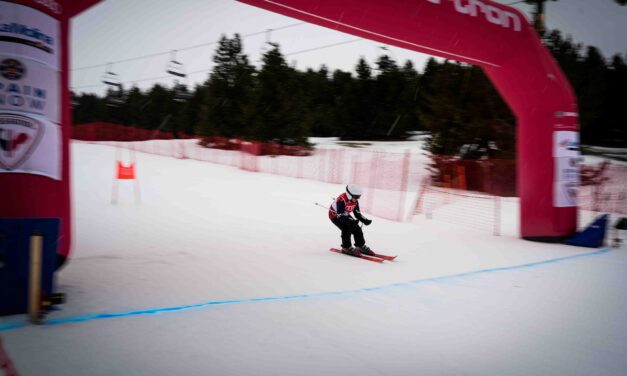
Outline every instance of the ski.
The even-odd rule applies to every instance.
[[[379,258],[383,259],[384,260],[391,261],[396,260],[394,259],[398,256],[392,256],[380,254],[375,253],[373,256]]]
[[[348,255],[346,256],[357,257],[366,260],[372,261],[374,262],[381,263],[386,260],[383,258],[379,258],[371,256],[364,255],[356,256]],[[344,254],[340,249],[334,248],[330,248],[329,250],[337,253]]]

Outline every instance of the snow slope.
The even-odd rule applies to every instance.
[[[68,302],[48,316],[47,326],[30,326],[23,316],[0,317],[0,336],[20,375],[539,375],[621,375],[627,373],[627,283],[625,250],[597,250],[523,241],[511,233],[501,237],[420,217],[407,224],[373,218],[373,225],[364,227],[367,243],[379,252],[399,255],[397,261],[377,264],[325,251],[339,244],[339,232],[328,220],[324,209],[314,205],[342,192],[344,186],[243,171],[209,163],[138,154],[141,204],[134,203],[132,183],[122,181],[118,206],[110,204],[115,149],[109,146],[73,143],[75,234],[73,257],[59,275],[58,289],[68,294]]]

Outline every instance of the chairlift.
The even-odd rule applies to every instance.
[[[121,105],[125,102],[124,94],[121,81],[118,75],[114,73],[111,67],[111,63],[106,65],[105,73],[102,78],[102,82],[109,87],[107,94],[107,106],[113,107],[117,107]]]
[[[125,96],[122,90],[119,91],[111,92],[107,95],[107,101],[106,105],[110,107],[118,107],[124,104],[125,102]]]
[[[166,68],[166,72],[177,77],[182,78],[186,78],[187,75],[185,71],[184,65],[180,62],[176,60],[176,50],[171,51],[171,59],[169,63],[167,64]]]
[[[185,82],[181,82],[177,79],[174,80],[174,101],[179,102],[184,102],[191,98],[192,94],[186,90],[187,86],[186,84],[187,76],[184,65],[180,62],[176,60],[176,50],[171,51],[171,59],[166,67],[166,72],[174,76],[183,80]]]
[[[102,82],[107,85],[113,87],[121,88],[121,81],[119,77],[111,68],[111,64],[109,63],[105,69],[105,73],[102,78]]]
[[[185,102],[191,98],[192,97],[192,93],[188,91],[187,92],[186,85],[180,84],[176,81],[175,80],[174,91],[174,101],[179,102]]]
[[[119,86],[111,87],[107,92],[106,101],[106,105],[110,107],[118,107],[122,105],[126,102],[126,95],[122,88],[121,83]]]

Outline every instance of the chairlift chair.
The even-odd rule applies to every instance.
[[[191,98],[192,97],[192,93],[187,91],[187,86],[183,84],[179,84],[178,81],[175,81],[174,88],[174,101],[179,102],[185,102]]]
[[[171,54],[171,59],[166,67],[166,72],[178,78],[180,78],[186,81],[187,73],[186,75],[184,64],[176,60],[176,51],[174,50]],[[185,102],[191,97],[191,93],[187,92],[186,87],[187,87],[186,82],[180,83],[177,78],[174,81],[174,101],[179,102]]]
[[[118,107],[125,103],[126,97],[121,85],[116,88],[117,89],[112,90],[107,93],[107,100],[106,105],[110,107]]]
[[[177,77],[181,78],[185,78],[187,75],[185,71],[184,65],[180,62],[176,60],[176,52],[175,50],[171,52],[171,59],[167,65],[166,68],[166,72]]]
[[[119,77],[111,68],[111,64],[107,64],[107,66],[105,70],[105,73],[102,78],[102,82],[108,86],[120,88],[121,86],[121,81]]]
[[[107,98],[107,102],[106,105],[110,107],[118,107],[124,104],[124,100],[122,97],[116,96],[110,96]]]

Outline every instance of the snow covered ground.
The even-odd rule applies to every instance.
[[[339,243],[339,231],[328,221],[325,210],[314,205],[342,192],[344,186],[243,171],[226,166],[138,153],[141,204],[134,203],[132,182],[121,182],[119,205],[110,204],[115,150],[108,145],[72,144],[75,235],[72,259],[59,274],[58,285],[69,301],[47,317],[46,325],[32,326],[21,316],[0,317],[0,338],[20,375],[391,375],[627,375],[627,253],[625,249],[590,249],[522,241],[512,229],[501,236],[419,217],[405,224],[374,217],[372,225],[364,228],[368,245],[382,253],[399,254],[397,261],[378,264],[326,251]],[[517,213],[513,207],[508,218],[516,229]]]

